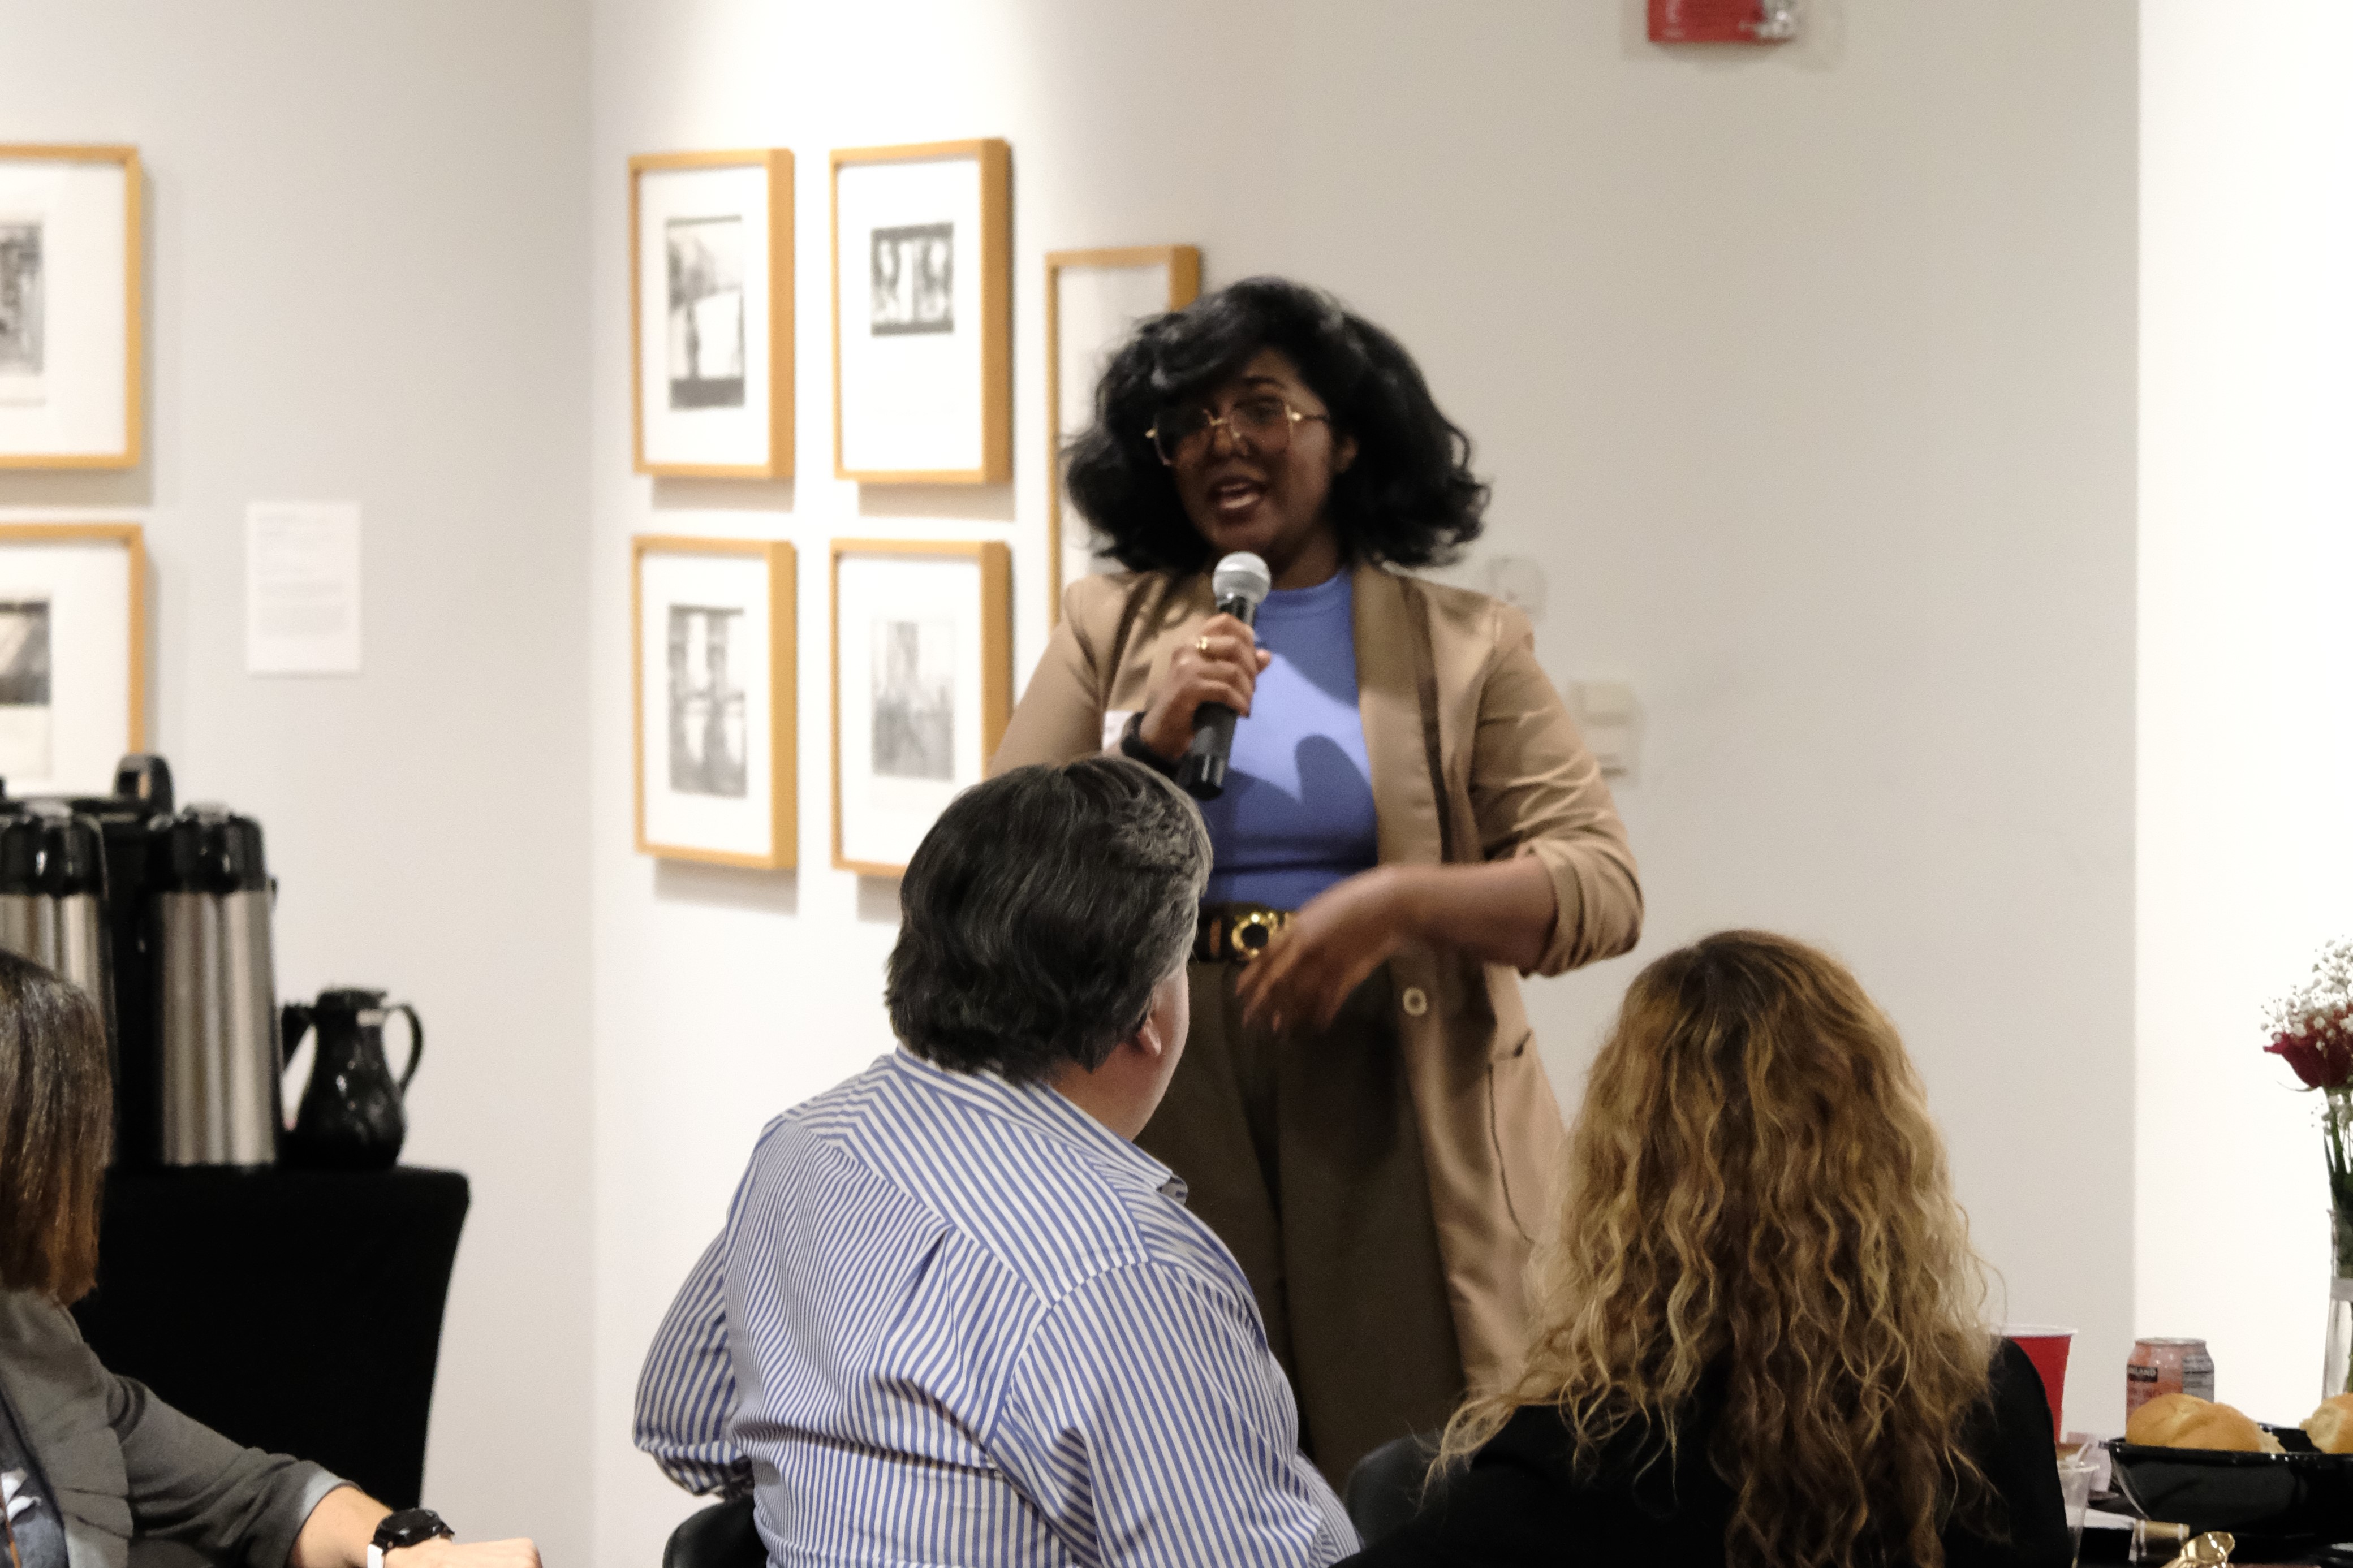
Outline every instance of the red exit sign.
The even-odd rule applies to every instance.
[[[1649,38],[1660,43],[1777,43],[1796,37],[1795,0],[1648,0]]]

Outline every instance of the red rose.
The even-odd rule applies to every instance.
[[[2303,1083],[2309,1089],[2326,1089],[2342,1082],[2345,1075],[2343,1063],[2330,1063],[2323,1051],[2303,1037],[2282,1034],[2265,1049],[2267,1053],[2281,1056]]]

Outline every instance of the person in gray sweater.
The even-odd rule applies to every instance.
[[[94,1284],[100,1206],[110,1139],[111,1097],[102,1020],[87,994],[36,964],[0,952],[0,1505],[9,1568],[180,1568],[203,1562],[242,1568],[539,1568],[538,1552],[529,1540],[459,1545],[437,1516],[419,1509],[397,1514],[315,1464],[243,1447],[174,1409],[136,1381],[111,1373],[87,1345],[65,1307]]]

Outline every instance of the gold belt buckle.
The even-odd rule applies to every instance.
[[[1282,929],[1288,917],[1282,911],[1268,910],[1250,910],[1231,918],[1227,934],[1227,945],[1238,963],[1249,963],[1266,949],[1273,934]],[[1254,941],[1250,933],[1257,933]]]

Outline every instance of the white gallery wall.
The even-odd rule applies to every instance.
[[[2326,1266],[2308,1110],[2255,1055],[2255,1011],[2346,919],[2345,654],[2328,597],[2346,578],[2348,316],[2341,174],[2353,138],[2326,68],[2347,40],[2327,0],[1994,0],[1964,8],[1809,0],[1807,37],[1781,50],[1662,50],[1642,40],[1640,0],[1212,0],[1176,8],[1096,0],[524,0],[499,6],[0,0],[0,140],[137,142],[150,176],[150,459],[130,476],[0,476],[0,517],[142,521],[154,557],[154,735],[189,792],[255,813],[271,833],[283,989],[383,983],[418,1003],[432,1031],[409,1157],[467,1170],[476,1189],[445,1338],[427,1490],[468,1532],[533,1532],[555,1563],[649,1563],[690,1503],[628,1446],[629,1402],[643,1349],[767,1118],[889,1048],[879,997],[895,889],[828,868],[826,542],[840,536],[993,538],[1014,545],[1018,671],[1045,640],[1042,256],[1052,248],[1185,241],[1203,247],[1209,284],[1278,270],[1333,287],[1414,349],[1497,487],[1490,535],[1455,574],[1477,585],[1499,556],[1533,561],[1546,585],[1538,650],[1558,680],[1626,679],[1642,706],[1640,765],[1620,786],[1651,905],[1640,954],[1530,990],[1546,1058],[1566,1104],[1632,967],[1706,930],[1760,924],[1821,940],[1848,957],[1912,1041],[2009,1315],[2080,1327],[2070,1424],[2114,1428],[2135,1331],[2207,1334],[2228,1396],[2290,1416],[2308,1396]],[[999,489],[860,488],[830,478],[827,149],[991,134],[1013,147],[1016,481]],[[647,531],[786,538],[799,546],[799,871],[776,875],[650,861],[630,849],[628,538]],[[797,154],[798,479],[652,482],[629,472],[626,159],[635,153],[762,146]],[[357,500],[365,512],[366,668],[352,679],[252,679],[242,671],[241,521],[251,500]]]
[[[828,538],[889,535],[1005,539],[1015,547],[1017,668],[1025,674],[1045,639],[1042,255],[1076,246],[1197,242],[1211,284],[1277,270],[1332,287],[1411,346],[1497,486],[1490,536],[1460,573],[1474,584],[1495,555],[1533,558],[1548,584],[1539,650],[1556,678],[1630,680],[1644,711],[1641,769],[1619,791],[1643,868],[1651,923],[1636,958],[1531,989],[1547,1061],[1567,1102],[1630,965],[1713,928],[1760,924],[1822,940],[1846,955],[1905,1029],[1926,1072],[1980,1247],[2000,1270],[2010,1316],[2079,1326],[2075,1423],[2115,1427],[2132,1331],[2137,7],[2130,0],[1905,6],[1811,0],[1807,40],[1780,51],[1662,51],[1642,40],[1640,0],[1134,5],[1065,0],[825,5],[793,0],[596,0],[590,195],[592,802],[596,1305],[593,1433],[598,1562],[641,1564],[691,1505],[628,1446],[629,1402],[643,1351],[674,1288],[715,1229],[759,1126],[889,1047],[878,997],[895,920],[893,887],[829,868],[825,563]],[[826,150],[984,135],[1008,138],[1014,163],[1016,481],[1006,489],[862,489],[830,478]],[[778,876],[650,862],[630,851],[628,537],[645,531],[788,538],[800,548],[800,870]],[[649,480],[629,473],[625,160],[635,153],[757,145],[797,155],[798,479],[770,484]]]
[[[563,0],[319,6],[301,0],[227,0],[192,7],[149,0],[0,1],[0,141],[136,142],[147,169],[148,459],[127,475],[0,473],[0,519],[115,519],[144,523],[153,563],[150,742],[170,758],[184,798],[225,801],[261,820],[281,891],[276,923],[280,988],[291,997],[338,983],[382,985],[416,1003],[429,1030],[406,1158],[467,1172],[474,1193],[449,1300],[425,1480],[427,1497],[470,1535],[537,1534],[553,1563],[588,1556],[590,1204],[586,816],[586,14]],[[356,678],[256,679],[244,673],[244,509],[254,500],[356,500],[364,510],[364,670]]]
[[[2141,553],[2139,566],[2137,1326],[2144,1332],[2204,1335],[2212,1342],[2220,1395],[2272,1419],[2292,1418],[2316,1399],[2330,1262],[2317,1104],[2274,1059],[2260,1056],[2262,1005],[2300,981],[2323,942],[2353,934],[2353,248],[2352,13],[2329,0],[2147,0],[2142,44]]]

